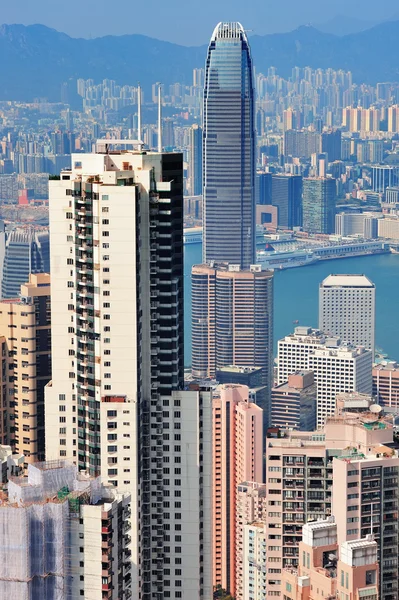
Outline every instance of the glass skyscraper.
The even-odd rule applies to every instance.
[[[253,71],[252,62],[248,41],[242,25],[238,23],[219,23],[213,33],[209,47],[206,65],[204,99],[203,157],[204,161],[204,262],[215,261],[236,264],[245,269],[255,261],[255,148]]]

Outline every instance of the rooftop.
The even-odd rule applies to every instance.
[[[361,274],[332,274],[325,278],[322,283],[320,287],[347,287],[374,288],[375,286],[365,275]]]

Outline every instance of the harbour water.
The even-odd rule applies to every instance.
[[[384,254],[323,261],[308,266],[288,269],[275,272],[274,293],[274,340],[275,348],[278,339],[291,332],[295,326],[294,321],[298,321],[300,325],[318,326],[318,285],[330,273],[364,273],[376,284],[376,345],[380,348],[392,359],[399,361],[399,254]],[[191,365],[191,282],[190,275],[192,265],[201,263],[202,243],[185,245],[185,365]]]

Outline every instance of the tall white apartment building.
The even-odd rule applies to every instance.
[[[342,274],[338,275],[330,275],[320,284],[319,293],[319,327],[325,334],[339,336],[343,341],[356,346],[363,346],[374,353],[375,339],[375,285],[364,275]]]
[[[138,525],[132,532],[132,592],[143,599],[210,597],[212,589],[210,569],[211,393],[198,390],[184,391],[183,355],[183,175],[181,154],[117,150],[117,139],[96,153],[72,155],[72,168],[50,183],[50,221],[51,225],[53,378],[46,388],[46,453],[48,459],[68,458],[92,476],[101,475],[114,487],[130,493],[133,519]]]
[[[314,372],[317,389],[317,428],[322,427],[327,416],[335,415],[337,394],[344,392],[358,392],[368,394],[372,394],[372,353],[361,347],[339,346],[335,348],[317,349],[309,354],[308,362],[310,370]]]
[[[361,347],[356,347],[341,343],[340,337],[327,337],[319,330],[315,330],[305,327],[297,327],[292,335],[287,336],[278,342],[278,383],[281,384],[288,380],[289,375],[299,370],[313,371],[316,384],[317,412],[317,427],[323,426],[325,417],[335,413],[336,397],[337,393],[356,391],[368,394],[372,393],[372,352]]]
[[[268,545],[273,543],[267,533],[267,528],[265,523],[261,522],[255,522],[244,526],[243,559],[243,568],[242,587],[243,593],[242,598],[248,599],[267,598],[268,576],[268,566],[267,559]]]

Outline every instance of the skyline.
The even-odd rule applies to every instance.
[[[126,0],[120,0],[118,15],[126,15],[123,19],[102,18],[109,7],[105,0],[88,0],[83,4],[73,0],[64,6],[56,5],[50,0],[38,0],[33,4],[28,0],[23,0],[17,5],[9,5],[2,7],[2,20],[4,24],[21,24],[25,25],[42,24],[74,37],[93,38],[114,35],[139,34],[188,46],[205,45],[215,23],[222,21],[234,21],[245,22],[249,36],[292,31],[302,25],[310,24],[315,26],[333,21],[342,15],[359,27],[362,23],[372,26],[387,20],[399,19],[395,0],[384,0],[380,3],[379,18],[370,20],[367,16],[374,14],[374,4],[369,0],[363,3],[361,16],[355,0],[347,2],[339,0],[335,3],[334,12],[322,14],[317,0],[308,0],[305,8],[292,0],[288,0],[284,12],[256,0],[244,7],[239,0],[219,0],[215,2],[204,0],[200,11],[190,10],[184,0],[172,0],[167,5],[160,3],[157,10],[158,18],[154,19],[153,5],[134,6]],[[179,28],[174,27],[178,14]],[[195,18],[195,32],[192,27]],[[80,19],[75,19],[78,12]]]

